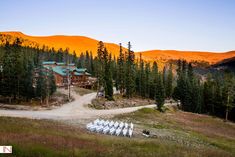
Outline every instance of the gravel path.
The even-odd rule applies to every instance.
[[[74,93],[72,93],[72,94],[75,99],[74,101],[66,104],[56,109],[40,111],[33,111],[13,110],[0,110],[0,116],[16,117],[20,117],[36,119],[42,119],[63,120],[83,120],[94,119],[100,117],[109,116],[113,116],[118,114],[129,113],[137,110],[144,107],[155,107],[155,105],[151,105],[134,107],[116,109],[104,110],[97,110],[90,108],[89,108],[85,105],[90,103],[92,102],[90,101],[96,97],[96,93],[95,92],[93,93],[87,94],[83,96],[80,96]]]

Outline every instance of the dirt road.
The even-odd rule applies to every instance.
[[[0,116],[16,117],[20,117],[36,119],[42,119],[63,120],[77,120],[75,119],[81,120],[94,119],[100,117],[109,116],[113,116],[119,114],[127,113],[132,112],[144,107],[153,107],[156,105],[151,105],[135,107],[123,108],[119,109],[101,110],[97,110],[89,108],[85,105],[91,103],[92,99],[94,99],[96,95],[96,93],[92,93],[84,95],[85,96],[80,96],[74,93],[73,92],[73,96],[75,99],[74,101],[64,105],[61,107],[56,109],[40,111],[33,111],[13,110],[0,110]]]

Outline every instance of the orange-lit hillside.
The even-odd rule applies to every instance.
[[[69,48],[70,52],[71,52],[75,51],[77,54],[78,55],[82,52],[88,51],[92,51],[93,55],[95,56],[97,52],[97,46],[99,41],[97,40],[82,36],[66,36],[62,35],[48,36],[29,36],[24,34],[20,32],[1,32],[0,34],[4,34],[9,35],[16,37],[21,37],[21,38],[29,40],[36,43],[41,47],[44,45],[49,47],[50,48],[54,47],[57,51],[60,48],[64,49]],[[116,56],[119,54],[119,45],[118,45],[111,43],[105,43],[105,45],[109,52]]]
[[[189,61],[203,61],[207,62],[211,64],[216,63],[227,58],[231,58],[231,57],[235,56],[235,51],[233,51],[222,53],[207,52],[191,51],[185,51],[167,50],[154,50],[150,51],[145,51],[141,52],[144,60],[152,61],[155,60],[167,61],[168,60],[174,60],[183,59]]]
[[[82,52],[88,51],[92,51],[93,55],[96,56],[97,52],[97,50],[98,40],[93,39],[83,36],[65,36],[61,35],[49,36],[29,36],[24,34],[20,32],[0,32],[0,34],[10,35],[11,36],[15,37],[19,37],[28,41],[28,42],[23,43],[24,46],[29,46],[28,44],[33,43],[31,42],[36,43],[40,48],[44,45],[49,47],[50,48],[54,47],[57,51],[60,48],[64,49],[69,48],[71,52],[75,51],[78,55]],[[169,60],[186,59],[184,60],[191,61],[203,61],[208,62],[211,64],[219,62],[225,59],[230,58],[235,56],[235,51],[228,52],[222,53],[204,52],[188,51],[164,50],[153,50],[151,51],[145,51],[141,52],[142,54],[142,58],[147,61],[155,61],[157,60],[158,62],[163,63]],[[109,52],[110,52],[117,57],[119,53],[119,45],[111,43],[104,43],[107,48]],[[140,53],[136,52],[136,58],[138,58]]]

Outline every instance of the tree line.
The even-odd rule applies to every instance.
[[[160,111],[164,110],[163,106],[166,99],[173,99],[180,102],[181,109],[189,112],[209,114],[215,116],[224,117],[226,120],[229,119],[235,120],[234,114],[235,110],[235,77],[233,73],[229,72],[219,72],[216,74],[209,74],[206,76],[202,76],[195,74],[193,66],[194,63],[189,63],[184,60],[178,60],[174,74],[173,71],[173,65],[170,63],[164,66],[163,70],[158,70],[158,66],[157,62],[150,63],[143,60],[141,54],[138,59],[135,59],[135,55],[131,48],[130,41],[128,44],[128,49],[125,51],[120,43],[119,54],[117,58],[111,56],[111,53],[109,53],[102,42],[99,41],[97,53],[99,55],[95,59],[93,67],[100,69],[95,72],[98,79],[99,87],[104,87],[105,91],[105,96],[111,101],[113,94],[112,88],[115,86],[117,90],[119,90],[121,95],[128,98],[135,96],[140,96],[144,98],[152,99],[156,100],[157,107]]]
[[[131,44],[129,41],[125,50],[120,43],[118,56],[112,56],[112,53],[108,51],[102,41],[98,42],[97,56],[93,56],[92,52],[86,51],[77,56],[75,52],[70,52],[69,49],[60,49],[56,50],[53,48],[50,49],[44,46],[41,49],[37,47],[35,48],[21,46],[20,40],[16,39],[12,44],[6,42],[0,49],[0,95],[9,98],[9,101],[25,99],[27,101],[37,98],[42,101],[47,101],[56,90],[55,79],[50,69],[46,70],[41,65],[42,61],[51,61],[75,63],[78,68],[85,68],[95,77],[97,77],[97,87],[98,91],[104,88],[105,97],[111,101],[113,98],[113,87],[120,91],[120,94],[124,97],[130,98],[134,96],[139,96],[145,98],[156,100],[157,108],[163,112],[163,105],[166,99],[180,100],[182,110],[197,113],[203,113],[235,120],[234,114],[235,90],[234,74],[226,72],[225,73],[209,74],[205,78],[194,73],[193,63],[189,63],[183,60],[179,60],[176,65],[171,63],[165,64],[163,70],[159,70],[157,62],[150,63],[143,60],[141,53],[137,58],[135,53],[131,49]],[[37,79],[35,79],[35,72],[38,74]],[[176,69],[172,66],[177,67]]]
[[[33,99],[40,99],[41,103],[45,102],[47,105],[51,96],[56,90],[55,80],[52,69],[47,69],[43,68],[41,62],[44,60],[41,58],[47,58],[43,55],[46,54],[43,50],[26,47],[22,47],[20,41],[17,37],[16,40],[11,44],[8,42],[3,46],[0,47],[0,95],[3,101],[7,98],[10,104],[13,102],[18,103],[21,101],[30,101]]]

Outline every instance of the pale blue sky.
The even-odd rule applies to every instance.
[[[216,51],[221,52],[235,49],[235,0],[120,0],[116,1],[112,0],[25,0],[0,0],[0,31],[20,31],[29,35],[53,35],[57,34],[64,35],[81,35],[109,42],[118,43],[122,42],[125,46],[128,41],[131,41],[134,51],[158,49],[197,50],[210,51]]]

